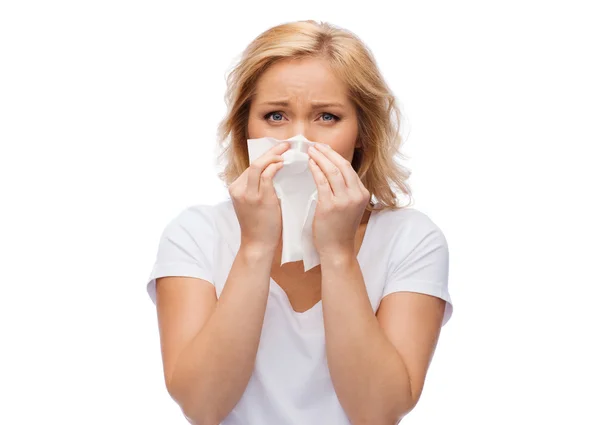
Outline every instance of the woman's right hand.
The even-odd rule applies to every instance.
[[[283,167],[283,159],[281,155],[289,148],[289,143],[279,143],[256,159],[229,187],[229,191],[240,226],[241,232],[241,245],[255,247],[261,250],[267,250],[274,251],[278,245],[282,230],[282,222],[280,204],[273,185],[273,178],[278,170]]]

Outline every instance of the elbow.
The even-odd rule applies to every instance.
[[[210,412],[194,410],[180,404],[180,408],[186,420],[192,425],[219,425],[221,422],[221,420],[215,417],[215,415]]]
[[[182,408],[182,412],[185,418],[188,422],[189,424],[194,425],[219,425],[221,421],[216,421],[211,419],[205,418],[196,418],[187,413]]]
[[[409,397],[404,394],[403,396],[397,397],[395,402],[390,403],[386,412],[383,408],[380,412],[384,411],[384,415],[379,414],[378,418],[372,418],[368,421],[362,422],[365,424],[373,424],[398,425],[416,406],[419,398]],[[372,412],[376,415],[379,413],[374,412]]]
[[[167,386],[167,390],[170,396],[177,404],[188,423],[192,425],[219,425],[222,418],[216,417],[216,412],[206,408],[210,403],[205,403],[201,401],[201,397],[194,397],[188,390],[171,385]]]
[[[376,409],[371,409],[367,412],[362,412],[362,414],[354,414],[350,419],[352,425],[372,425],[376,424],[381,425],[396,425],[400,423],[402,419],[410,413],[416,405],[416,403],[407,403],[405,400],[394,404],[385,408],[382,406]]]
[[[389,393],[383,396],[379,394],[368,402],[364,403],[360,405],[356,404],[346,410],[349,418],[352,425],[396,425],[415,408],[419,397],[419,393],[414,394],[407,386],[404,390],[400,390]]]
[[[393,425],[399,424],[401,420],[409,414],[416,406],[418,402],[418,397],[416,398],[411,397],[409,400],[403,400],[398,402],[394,407],[393,412],[390,416],[390,418],[384,423],[388,424]]]

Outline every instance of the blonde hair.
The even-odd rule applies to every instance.
[[[381,75],[371,52],[356,35],[349,31],[329,24],[309,20],[282,24],[266,30],[248,45],[238,62],[227,76],[227,90],[225,97],[228,110],[218,129],[218,139],[223,151],[219,156],[226,164],[219,177],[228,185],[238,178],[249,165],[247,146],[248,133],[247,129],[250,104],[254,96],[258,79],[269,66],[280,60],[312,57],[326,60],[334,74],[347,84],[349,97],[358,111],[358,138],[352,164],[364,185],[378,202],[378,209],[402,209],[398,204],[397,190],[408,196],[410,205],[412,198],[411,190],[407,182],[411,172],[395,161],[394,156],[407,157],[399,151],[403,140],[400,134],[400,112],[394,96]],[[367,209],[375,209],[372,202]]]

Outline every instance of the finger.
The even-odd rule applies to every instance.
[[[309,154],[320,170],[326,177],[331,188],[333,195],[338,196],[343,196],[347,188],[347,186],[343,175],[340,169],[333,164],[324,154],[313,147],[309,148]]]
[[[270,194],[274,194],[275,192],[273,183],[273,179],[275,175],[283,166],[283,162],[275,162],[277,163],[272,163],[266,167],[265,171],[261,174],[259,191],[261,195]]]
[[[270,152],[271,154],[280,155],[289,149],[290,145],[289,142],[280,142],[282,143],[278,143],[266,152],[268,153]]]
[[[326,176],[321,170],[314,160],[311,158],[309,161],[309,169],[310,169],[317,188],[318,197],[319,201],[324,202],[332,201],[333,193],[329,181]]]
[[[258,158],[252,163],[250,165],[248,172],[247,190],[251,193],[258,195],[260,183],[260,177],[267,167],[274,162],[282,162],[284,158],[280,155],[289,148],[289,143],[278,143]]]
[[[349,162],[342,156],[328,145],[320,144],[316,144],[317,149],[337,167],[340,171],[343,177],[347,187],[351,187],[356,185],[358,177],[350,162]]]
[[[242,196],[246,190],[247,186],[247,182],[248,168],[242,172],[242,173],[236,180],[229,185],[228,190],[232,198],[236,199]]]
[[[250,165],[248,169],[247,185],[246,190],[250,193],[254,194],[258,194],[259,190],[260,182],[260,178],[262,174],[266,169],[270,165],[276,163],[283,163],[283,158],[278,155],[272,155],[270,156],[262,156]]]

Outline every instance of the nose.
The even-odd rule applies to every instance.
[[[306,142],[307,140],[306,138],[299,135],[296,135],[290,139],[290,149],[294,151],[302,152],[306,154],[308,153],[308,150],[309,146]]]
[[[287,139],[300,135],[304,136],[307,140],[315,140],[311,138],[313,136],[309,125],[302,121],[298,121],[293,123],[293,125],[289,126],[286,136]]]

